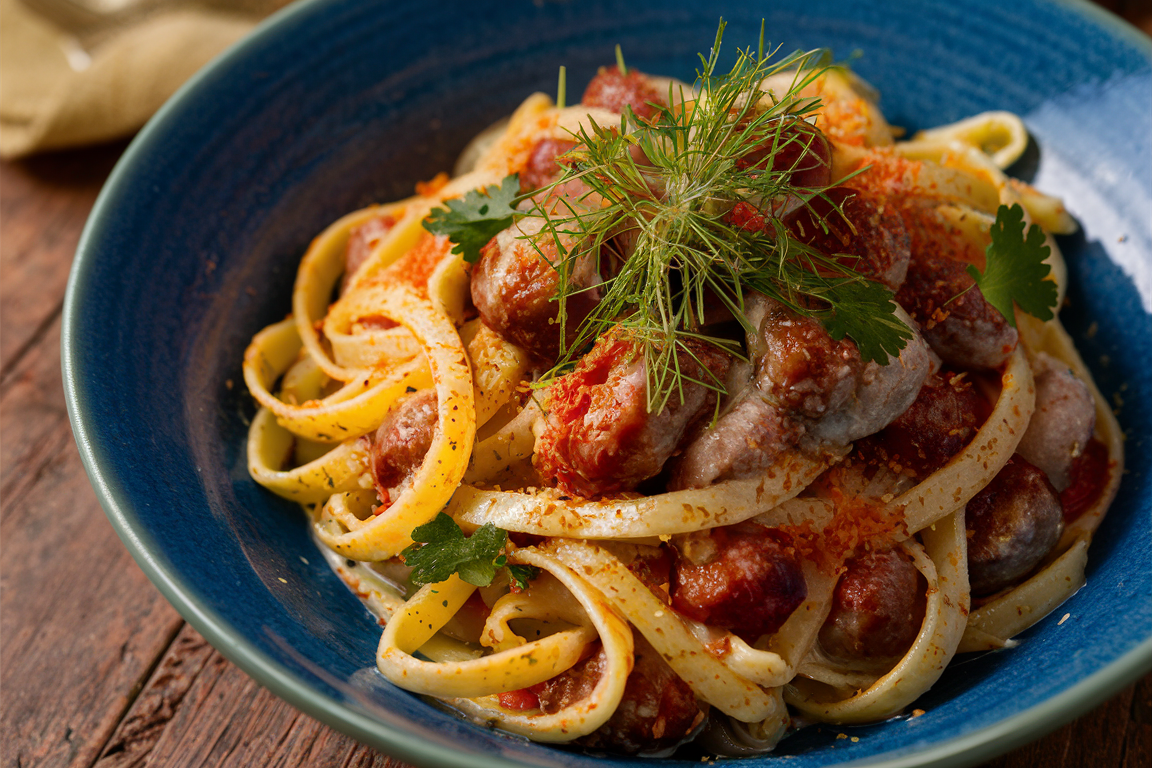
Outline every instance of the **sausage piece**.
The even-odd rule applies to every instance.
[[[788,183],[795,187],[811,189],[825,187],[830,183],[832,166],[830,144],[820,129],[804,120],[786,117],[783,124],[770,124],[766,126],[767,136],[753,146],[744,154],[736,159],[736,166],[741,170],[769,169],[769,158],[772,172],[789,173]]]
[[[859,442],[857,446],[861,456],[901,470],[910,470],[916,478],[923,478],[942,467],[971,441],[989,412],[989,406],[977,391],[968,377],[943,371],[928,377],[910,407],[879,433]]]
[[[354,274],[368,259],[374,247],[395,225],[395,220],[391,215],[374,217],[351,229],[345,249],[345,270],[341,285],[341,293],[346,290]]]
[[[1043,472],[1016,454],[1009,461],[988,486],[968,502],[965,516],[968,539],[968,567],[972,592],[976,595],[989,595],[1014,584],[1036,567],[1057,543],[1063,530],[1063,512],[1059,496]]]
[[[564,169],[556,159],[576,146],[576,142],[571,140],[550,138],[545,138],[538,141],[531,151],[527,164],[520,174],[521,188],[522,192],[541,188],[553,182],[560,177]]]
[[[650,77],[635,69],[629,68],[626,75],[621,73],[618,67],[614,65],[609,67],[601,67],[596,75],[588,84],[582,98],[584,106],[604,108],[614,112],[623,113],[625,106],[630,106],[637,117],[644,121],[654,116],[658,110],[653,104],[667,106],[666,94],[660,92]]]
[[[742,523],[686,535],[675,540],[676,552],[671,590],[673,607],[688,618],[728,630],[752,643],[762,635],[776,632],[807,596],[807,587],[798,557],[783,534],[753,523]]]
[[[370,452],[370,459],[374,483],[382,502],[387,505],[395,501],[412,475],[421,465],[434,437],[438,419],[437,408],[438,402],[435,390],[422,390],[404,398],[385,418],[373,437]]]
[[[560,305],[557,298],[559,277],[556,267],[560,259],[556,238],[543,227],[543,219],[532,217],[515,224],[498,235],[482,248],[481,257],[473,269],[470,289],[473,302],[484,322],[503,339],[525,349],[547,362],[556,361],[561,349]],[[569,344],[574,341],[580,324],[601,300],[598,286],[601,282],[594,253],[580,253],[581,244],[571,237],[560,234],[561,246],[568,252],[578,252],[568,276],[573,292],[567,297],[563,340]]]
[[[1035,374],[1036,407],[1027,429],[1017,448],[1020,455],[1045,472],[1057,491],[1063,491],[1070,486],[1070,473],[1073,461],[1083,453],[1092,437],[1095,424],[1095,404],[1087,386],[1070,371],[1068,367],[1042,351],[1037,356],[1034,364]]]
[[[790,412],[809,418],[818,418],[843,407],[855,391],[858,377],[864,365],[856,345],[847,337],[836,342],[818,319],[795,314],[777,302],[767,300],[768,308],[760,325],[760,336],[750,351],[757,356],[757,384],[760,390]]]
[[[773,459],[797,443],[800,426],[782,410],[767,401],[756,386],[747,386],[716,423],[691,439],[680,455],[673,460],[668,490],[702,488],[721,480],[746,478],[769,467]]]
[[[534,461],[544,480],[568,493],[588,497],[634,489],[639,483],[658,474],[679,445],[690,426],[715,405],[714,391],[696,382],[725,379],[729,356],[710,346],[687,341],[691,351],[684,349],[677,351],[681,371],[685,376],[681,394],[674,392],[660,412],[649,413],[645,360],[639,344],[620,331],[612,331],[602,337],[571,373],[559,378],[550,388],[548,412],[536,441]]]
[[[791,236],[827,255],[847,254],[858,258],[840,260],[846,267],[897,290],[906,278],[910,255],[910,240],[901,215],[881,198],[863,190],[855,190],[840,186],[831,188],[784,218]]]
[[[905,281],[896,295],[896,301],[921,325],[923,337],[946,365],[967,370],[984,370],[997,369],[1006,362],[1016,347],[1019,334],[997,310],[989,304],[966,271],[965,262],[916,250],[915,242]]]
[[[749,354],[755,361],[754,374],[742,389],[728,385],[733,394],[718,421],[692,438],[674,465],[669,489],[703,487],[718,480],[746,477],[768,467],[781,453],[793,447],[814,454],[849,443],[878,431],[907,409],[914,400],[932,364],[924,340],[915,332],[898,357],[891,358],[887,365],[863,361],[854,343],[847,339],[836,342],[816,319],[799,317],[768,298],[757,295],[746,299],[748,320],[759,332],[749,335]]]
[[[834,659],[851,662],[891,662],[903,656],[918,635],[926,610],[926,581],[915,567],[911,559],[901,548],[867,552],[850,561],[834,592],[831,612],[820,630],[819,639],[823,650]]]
[[[623,696],[616,710],[606,723],[577,742],[586,747],[624,753],[652,753],[671,749],[689,737],[704,720],[705,708],[696,698],[690,687],[672,670],[658,652],[638,633],[634,633],[634,667],[627,679]],[[589,695],[604,672],[607,657],[601,648],[557,677],[529,689],[536,694],[540,709],[548,714],[553,714]]]

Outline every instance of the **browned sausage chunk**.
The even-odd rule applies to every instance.
[[[557,158],[576,146],[576,142],[563,139],[545,138],[538,141],[531,152],[526,166],[520,174],[521,190],[525,191],[538,189],[547,185],[559,178],[563,171],[563,167],[557,162]]]
[[[1095,404],[1089,388],[1069,370],[1067,365],[1041,351],[1034,361],[1035,377],[1036,407],[1024,436],[1017,447],[1018,453],[1046,473],[1056,489],[1062,492],[1070,485],[1070,474],[1073,463],[1083,452],[1092,438],[1095,422]]]
[[[901,215],[882,199],[862,190],[834,187],[786,217],[786,224],[793,237],[827,255],[847,254],[858,258],[841,260],[844,265],[895,290],[905,281],[910,255],[910,241]]]
[[[763,470],[779,455],[796,444],[801,426],[783,410],[768,402],[757,387],[749,386],[742,392],[717,423],[706,429],[684,446],[681,454],[672,461],[672,470],[668,485],[669,490],[705,487],[719,480],[745,478]]]
[[[405,398],[391,410],[375,433],[370,450],[370,456],[374,482],[382,502],[387,505],[395,501],[413,473],[419,468],[432,442],[437,424],[437,397],[433,390],[423,390]]]
[[[763,635],[776,632],[807,596],[807,587],[797,555],[782,534],[752,522],[682,536],[676,543],[677,550],[672,585],[672,605],[680,613],[696,621],[726,629],[751,642]]]
[[[970,532],[968,543],[969,576],[973,595],[988,595],[1014,584],[1036,567],[1057,543],[1063,530],[1063,512],[1059,496],[1043,472],[1015,454],[988,486],[969,502],[966,509],[966,527]]]
[[[859,375],[864,365],[856,345],[847,337],[839,341],[834,340],[819,320],[795,314],[773,301],[760,327],[759,347],[751,350],[757,357],[757,383],[761,391],[792,413],[811,418],[818,418],[843,407],[857,388]]]
[[[989,304],[966,271],[965,262],[918,251],[914,247],[905,282],[896,295],[896,301],[921,325],[923,337],[946,364],[967,370],[996,369],[1005,363],[1016,347],[1018,336],[1017,332],[996,309]]]
[[[972,440],[990,410],[988,404],[977,392],[968,377],[942,371],[928,376],[911,406],[882,431],[861,441],[857,446],[861,456],[903,470],[909,470],[918,478],[925,477],[943,466]]]
[[[809,189],[824,187],[830,183],[832,166],[830,145],[822,132],[816,127],[800,119],[787,118],[785,124],[771,123],[766,126],[767,136],[753,146],[743,155],[736,160],[737,167],[742,170],[768,169],[771,157],[771,170],[780,173],[789,173],[788,182],[792,186]]]
[[[500,233],[482,249],[480,259],[473,269],[470,289],[473,302],[485,323],[502,338],[527,350],[546,362],[555,361],[560,352],[562,335],[559,319],[560,307],[557,296],[559,276],[555,266],[559,261],[557,242],[550,232],[542,230],[542,218],[529,218]],[[569,344],[575,339],[579,325],[593,309],[601,297],[597,287],[601,282],[594,255],[584,254],[576,258],[568,277],[574,291],[567,299],[563,338]],[[572,238],[561,235],[562,246],[567,250],[578,249],[580,245]]]
[[[834,592],[831,612],[819,634],[820,643],[826,653],[834,659],[852,662],[891,662],[904,655],[918,634],[925,614],[927,583],[903,549],[896,548],[888,550],[868,552],[850,561]]]
[[[616,112],[623,112],[625,106],[630,106],[639,119],[648,119],[657,113],[652,104],[666,105],[667,96],[659,91],[648,76],[634,69],[628,69],[627,75],[622,75],[617,66],[600,67],[597,75],[590,81],[583,95],[582,102],[585,106],[603,108]]]
[[[535,464],[545,480],[568,493],[589,497],[633,489],[641,482],[658,474],[694,422],[713,409],[715,394],[711,389],[691,381],[724,380],[729,357],[710,346],[692,343],[692,354],[681,349],[678,362],[685,377],[682,398],[675,392],[659,412],[649,414],[645,361],[639,345],[620,332],[613,331],[602,337],[571,373],[560,378],[550,387],[548,413],[536,443]],[[709,370],[703,370],[696,360],[702,361]]]
[[[628,677],[622,700],[610,719],[596,731],[578,741],[585,747],[625,753],[653,753],[671,749],[686,739],[704,719],[705,708],[695,697],[690,687],[676,675],[660,655],[639,633],[635,633],[634,668]],[[552,714],[589,695],[604,672],[606,657],[601,649],[562,674],[531,689],[537,695],[541,711]]]
[[[395,219],[391,216],[378,216],[370,219],[351,229],[345,251],[345,271],[341,285],[342,292],[346,289],[356,271],[366,262],[375,246],[392,228],[395,224]]]

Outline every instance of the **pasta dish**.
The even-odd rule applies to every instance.
[[[871,87],[818,51],[774,59],[761,49],[740,51],[730,73],[716,70],[720,35],[693,84],[641,73],[619,60],[594,76],[577,105],[537,93],[469,146],[454,172],[420,184],[411,198],[349,213],[318,234],[299,265],[289,317],[258,332],[244,356],[244,378],[259,407],[248,434],[248,467],[256,482],[305,508],[321,551],[384,625],[376,665],[388,681],[515,735],[609,752],[667,755],[691,740],[712,755],[769,752],[797,723],[868,723],[902,713],[933,684],[956,654],[1004,648],[1083,584],[1087,549],[1122,473],[1122,435],[1057,316],[1068,278],[1053,236],[1077,227],[1058,199],[1004,174],[1029,142],[1020,118],[996,111],[905,137],[883,118]]]

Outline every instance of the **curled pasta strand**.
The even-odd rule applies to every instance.
[[[1063,551],[1082,538],[1090,539],[1118,491],[1124,463],[1124,435],[1110,404],[1099,390],[1072,340],[1057,317],[1045,322],[1025,315],[1018,326],[1022,337],[1033,352],[1046,352],[1066,364],[1089,389],[1095,404],[1096,436],[1105,444],[1110,462],[1108,481],[1096,502],[1065,527],[1065,531],[1056,551]]]
[[[413,481],[388,508],[363,520],[356,517],[335,518],[327,505],[315,527],[317,534],[324,543],[346,557],[358,560],[383,560],[394,556],[413,542],[408,534],[416,527],[432,519],[454,493],[465,471],[475,436],[475,418],[472,378],[463,344],[450,320],[436,311],[428,300],[421,298],[409,289],[397,286],[381,296],[381,311],[388,317],[408,328],[421,343],[437,396],[437,428],[425,458],[413,476]]]
[[[524,688],[554,677],[577,662],[586,647],[598,635],[591,626],[580,625],[519,646],[478,658],[445,663],[421,660],[412,655],[430,640],[452,617],[476,589],[453,574],[447,581],[424,586],[395,613],[385,627],[377,654],[377,666],[388,680],[413,692],[445,698],[472,698]]]
[[[782,457],[761,476],[748,479],[724,481],[705,488],[672,492],[645,497],[605,501],[561,500],[557,492],[541,488],[535,493],[491,491],[462,486],[452,499],[448,511],[457,519],[478,527],[489,522],[507,530],[544,536],[595,539],[627,539],[683,533],[740,522],[796,496],[832,463],[838,460],[839,455],[817,460],[796,453]]]
[[[792,614],[778,632],[770,637],[766,648],[754,647],[732,633],[725,633],[728,652],[721,657],[724,663],[736,673],[765,687],[773,688],[785,685],[794,677],[798,668],[815,643],[818,634],[831,609],[832,596],[838,579],[836,574],[820,567],[812,561],[804,560],[803,571],[808,594],[805,600]]]
[[[989,111],[946,125],[920,131],[913,136],[911,140],[897,144],[900,153],[906,156],[939,162],[942,157],[959,145],[974,148],[986,156],[1000,169],[1006,169],[1023,154],[1029,142],[1028,132],[1019,116],[1006,111]]]
[[[498,474],[531,457],[535,441],[533,430],[533,424],[543,413],[539,399],[531,398],[516,416],[494,433],[476,445],[463,480],[465,487],[494,479]]]
[[[989,650],[1007,645],[1011,638],[1034,624],[1060,605],[1085,584],[1085,572],[1089,540],[1085,537],[1078,540],[1051,563],[1023,583],[971,613],[968,619],[968,626],[958,652]]]
[[[1023,349],[1018,347],[1011,357],[1001,378],[1001,393],[991,413],[972,441],[943,467],[889,503],[891,509],[902,509],[908,535],[925,529],[962,507],[994,478],[1011,457],[1023,435],[1034,408],[1035,394],[1031,370]]]
[[[737,674],[710,653],[679,616],[659,599],[616,557],[604,548],[591,543],[569,540],[553,540],[548,544],[559,560],[581,575],[630,620],[636,628],[701,699],[728,715],[745,722],[760,722],[773,715],[776,710],[771,696],[755,683]]]
[[[600,640],[605,661],[603,671],[589,695],[551,714],[540,711],[519,712],[503,708],[495,696],[472,699],[450,699],[449,703],[464,713],[491,723],[507,731],[544,742],[567,742],[591,733],[602,725],[612,716],[623,696],[627,678],[633,666],[633,635],[628,623],[604,598],[602,594],[550,552],[531,547],[517,550],[508,556],[511,561],[539,568],[556,578],[582,606]]]
[[[247,447],[248,466],[251,477],[262,486],[282,497],[303,504],[322,504],[333,494],[361,489],[363,476],[369,466],[367,444],[362,440],[348,440],[319,458],[288,470],[279,469],[286,455],[291,452],[295,438],[292,433],[276,423],[274,415],[266,408],[260,408],[250,426]]]
[[[413,245],[421,217],[414,217],[408,210],[409,199],[388,205],[369,207],[343,217],[332,224],[313,240],[305,254],[298,269],[292,301],[298,335],[308,353],[330,377],[343,381],[359,378],[363,371],[338,365],[330,356],[322,344],[315,326],[327,313],[333,289],[345,268],[345,251],[351,230],[375,217],[389,215],[401,220],[405,224],[393,227],[376,246],[375,255],[386,252],[390,258],[395,258]]]
[[[476,392],[476,419],[478,428],[484,425],[503,407],[510,401],[527,373],[530,361],[524,350],[502,339],[484,323],[479,320],[474,320],[464,326],[459,332],[468,350]]]
[[[363,378],[347,383],[336,392],[320,400],[313,400],[299,404],[286,402],[274,396],[269,390],[276,380],[295,360],[301,348],[298,326],[290,318],[262,330],[254,337],[245,354],[243,371],[246,383],[255,400],[274,414],[281,425],[296,435],[320,442],[334,442],[360,436],[376,428],[397,399],[407,390],[427,387],[432,383],[431,374],[425,359],[415,359],[391,369],[368,374]]]
[[[963,508],[922,531],[923,545],[911,540],[903,545],[928,583],[927,610],[921,630],[909,651],[891,670],[865,689],[845,699],[827,698],[827,691],[805,683],[802,676],[786,689],[785,699],[798,710],[827,722],[850,723],[874,722],[896,714],[912,702],[935,683],[955,653],[964,632],[969,605],[969,589],[967,569],[967,546]],[[803,676],[806,671],[803,665],[800,671]]]

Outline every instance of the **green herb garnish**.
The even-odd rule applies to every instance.
[[[579,258],[610,258],[616,239],[623,235],[635,242],[630,254],[599,288],[603,298],[576,331],[575,341],[564,348],[552,376],[564,372],[607,329],[619,325],[640,344],[646,361],[648,410],[658,412],[687,379],[678,362],[690,338],[738,353],[732,341],[702,334],[706,305],[719,301],[752,333],[743,311],[745,291],[758,291],[799,314],[819,319],[836,340],[851,336],[864,359],[886,364],[914,334],[897,316],[891,290],[853,270],[850,258],[834,258],[796,240],[771,212],[786,201],[804,206],[825,191],[791,185],[794,168],[774,168],[774,158],[783,151],[802,159],[815,133],[794,128],[813,115],[820,101],[799,96],[799,91],[829,69],[826,51],[797,52],[774,63],[764,53],[762,29],[759,51],[738,50],[735,66],[725,76],[716,73],[725,24],[722,20],[710,55],[701,59],[696,94],[668,92],[669,107],[656,107],[653,117],[642,121],[627,107],[618,125],[582,127],[573,137],[578,145],[565,155],[565,171],[554,187],[579,178],[591,191],[584,201],[536,195],[537,204],[523,215],[511,209],[515,196],[508,177],[501,186],[503,206],[495,215],[479,211],[479,204],[497,197],[492,186],[484,198],[469,192],[462,204],[434,212],[426,227],[469,245],[466,254],[479,254],[481,236],[492,236],[501,228],[481,229],[486,222],[510,225],[517,215],[539,216],[557,244],[552,266],[558,271],[559,324],[567,325],[566,300],[580,289],[569,279]],[[782,72],[794,73],[785,94],[768,94],[765,79]],[[731,214],[738,208],[755,212],[760,226],[751,226]],[[580,243],[576,249],[562,247],[561,234]],[[723,393],[722,381],[697,382]],[[452,229],[431,225],[451,217]],[[638,149],[649,163],[637,163]]]
[[[851,263],[829,257],[791,237],[782,222],[766,213],[783,200],[805,204],[824,191],[792,186],[793,167],[774,169],[774,156],[815,140],[813,132],[789,130],[817,110],[818,100],[799,97],[799,91],[828,69],[825,51],[795,53],[774,63],[760,51],[738,50],[735,66],[725,76],[716,73],[724,25],[722,21],[710,56],[701,58],[695,101],[670,91],[667,102],[678,106],[657,108],[651,120],[641,121],[627,108],[618,126],[592,125],[576,133],[577,147],[567,154],[568,168],[557,184],[580,178],[598,199],[599,206],[570,205],[559,213],[536,207],[530,215],[545,216],[552,233],[578,234],[585,251],[562,253],[556,268],[559,274],[560,323],[565,324],[564,302],[576,289],[565,278],[583,253],[599,253],[623,231],[636,242],[632,253],[600,288],[603,298],[577,331],[575,343],[563,351],[556,371],[562,371],[606,329],[620,324],[642,347],[647,362],[649,410],[658,411],[686,380],[676,360],[692,337],[731,350],[730,343],[700,334],[707,303],[720,301],[744,324],[743,297],[747,290],[758,291],[802,315],[818,318],[835,338],[852,337],[864,358],[884,364],[905,345],[913,332],[896,317],[892,291],[852,270]],[[769,76],[794,71],[788,93],[768,95],[762,86]],[[746,227],[729,215],[739,205],[765,214],[763,227]],[[702,384],[723,391],[721,382],[703,380]],[[636,163],[637,147],[651,164]],[[754,162],[744,159],[753,150],[762,153]]]
[[[1025,233],[1023,208],[1018,204],[1009,207],[1003,204],[998,208],[996,220],[991,229],[991,241],[986,250],[986,264],[982,274],[975,266],[969,265],[966,271],[975,281],[986,300],[1000,312],[1011,326],[1016,327],[1014,304],[1027,313],[1041,320],[1051,320],[1058,300],[1058,290],[1055,282],[1046,278],[1052,269],[1045,261],[1050,254],[1050,248],[1044,244],[1045,236],[1040,227],[1034,224],[1030,225]]]
[[[401,552],[406,564],[412,567],[410,578],[416,584],[438,583],[457,573],[464,582],[478,586],[488,586],[494,579],[498,569],[506,567],[512,580],[519,589],[524,589],[536,573],[531,566],[509,565],[503,552],[508,542],[508,532],[489,523],[477,529],[471,536],[467,537],[451,516],[441,512],[433,520],[414,529],[411,536],[415,543]]]
[[[450,252],[461,255],[466,262],[474,263],[480,259],[480,251],[495,235],[511,226],[517,213],[515,208],[520,192],[518,175],[510,175],[504,179],[500,185],[491,185],[481,190],[470,190],[462,198],[445,200],[446,208],[434,208],[424,223],[425,229],[434,234],[447,236],[455,245]]]

